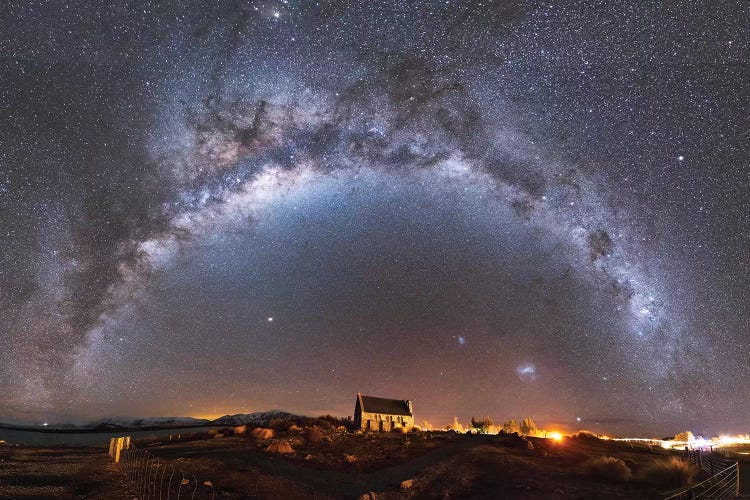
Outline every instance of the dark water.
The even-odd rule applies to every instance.
[[[0,429],[0,439],[12,444],[17,444],[37,446],[85,446],[108,445],[111,437],[130,436],[134,439],[182,434],[207,431],[217,427],[195,427],[187,429],[169,429],[138,431],[129,431],[94,433],[63,433],[41,432]]]

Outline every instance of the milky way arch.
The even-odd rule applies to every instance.
[[[270,96],[257,100],[239,99],[230,101],[210,95],[199,109],[184,110],[184,148],[153,160],[171,168],[183,186],[175,202],[163,208],[166,224],[143,239],[128,241],[126,254],[119,265],[121,280],[112,284],[102,299],[103,310],[79,347],[73,371],[78,381],[91,390],[91,369],[104,370],[117,361],[116,349],[103,358],[109,325],[137,297],[152,272],[167,269],[185,246],[253,219],[265,204],[287,190],[321,176],[355,175],[364,171],[400,176],[408,184],[413,173],[432,175],[440,182],[464,181],[469,187],[488,189],[499,202],[510,208],[520,224],[543,231],[568,244],[566,261],[613,305],[613,313],[620,316],[626,330],[615,349],[640,351],[639,367],[655,385],[674,368],[675,318],[667,323],[657,283],[652,282],[628,252],[633,230],[603,202],[595,184],[571,166],[548,158],[498,117],[478,107],[462,84],[447,69],[433,68],[422,61],[408,58],[338,91],[305,91],[302,96]]]

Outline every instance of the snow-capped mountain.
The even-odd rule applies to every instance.
[[[211,424],[232,426],[245,424],[263,426],[267,426],[271,420],[280,420],[285,421],[298,417],[288,412],[280,410],[268,410],[270,411],[257,412],[246,414],[225,415],[212,421]]]
[[[241,425],[268,426],[271,421],[276,420],[284,421],[303,418],[282,410],[272,410],[245,414],[226,415],[213,420],[201,419],[190,417],[149,417],[145,418],[121,416],[107,417],[86,423],[49,423],[29,425],[19,425],[0,423],[0,427],[21,429],[69,432],[86,431],[116,431],[134,429],[195,427],[206,426],[234,426]]]
[[[128,428],[151,427],[172,427],[210,425],[211,421],[204,419],[198,419],[190,417],[160,417],[138,418],[118,416],[119,417],[109,417],[100,419],[89,423],[84,427],[97,429],[106,428]]]

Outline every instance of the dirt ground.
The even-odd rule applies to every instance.
[[[558,444],[549,440],[533,439],[534,450],[529,450],[525,442],[489,435],[460,435],[451,433],[408,435],[356,435],[342,433],[328,441],[313,443],[283,437],[261,442],[240,436],[156,445],[149,447],[155,455],[179,462],[201,477],[209,477],[214,484],[238,498],[288,498],[293,497],[338,498],[357,498],[366,493],[377,499],[404,498],[574,498],[601,499],[662,498],[661,492],[637,482],[612,483],[590,480],[577,473],[577,467],[591,456],[613,456],[631,461],[635,468],[666,452],[595,440],[571,440]],[[265,452],[269,442],[284,438],[293,444],[294,453],[282,455]]]
[[[118,468],[109,462],[106,448],[55,448],[51,449],[0,445],[0,500],[43,498],[68,499],[102,499],[133,498],[130,486]]]
[[[586,438],[567,438],[561,443],[543,439],[530,439],[533,449],[517,438],[489,435],[462,435],[451,433],[431,433],[364,435],[329,429],[312,439],[305,431],[277,432],[272,439],[256,439],[249,436],[213,435],[182,436],[180,440],[167,441],[154,439],[135,443],[140,447],[202,480],[210,480],[216,488],[218,498],[300,498],[384,500],[410,498],[607,499],[663,499],[665,491],[648,485],[638,479],[639,469],[668,454],[665,450]],[[134,498],[123,475],[109,462],[104,448],[66,448],[48,449],[13,447],[0,447],[0,498]],[[623,459],[633,471],[633,479],[621,482],[596,480],[582,473],[581,464],[598,455]],[[289,443],[292,452],[282,454],[268,451],[268,447],[281,449],[278,443]]]

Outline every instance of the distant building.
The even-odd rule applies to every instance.
[[[410,428],[414,426],[414,421],[412,403],[410,400],[387,399],[383,398],[367,396],[357,393],[357,399],[355,404],[354,419],[354,423],[356,427],[362,430],[383,431],[389,431],[397,427],[405,427]]]

